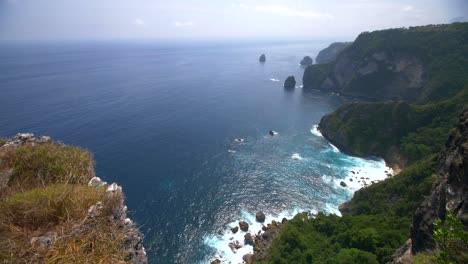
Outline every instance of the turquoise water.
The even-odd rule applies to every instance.
[[[11,136],[19,132],[30,132],[51,136],[57,140],[86,147],[95,154],[97,175],[107,181],[116,181],[123,186],[130,211],[146,236],[145,243],[151,263],[204,263],[215,257],[236,263],[249,248],[235,254],[225,247],[232,236],[228,230],[238,219],[250,220],[253,232],[260,227],[253,222],[253,213],[263,209],[268,219],[279,218],[304,210],[336,212],[336,206],[350,197],[358,186],[340,187],[338,182],[350,176],[350,170],[360,171],[367,177],[381,177],[385,168],[383,161],[358,159],[341,154],[313,129],[323,115],[333,110],[346,100],[340,97],[316,92],[304,93],[301,88],[303,69],[298,64],[305,55],[314,56],[329,43],[314,42],[284,43],[197,43],[83,42],[0,45],[0,136]],[[281,85],[288,75],[296,76],[297,88],[293,91],[285,91]],[[266,64],[258,64],[258,56],[264,52],[267,56]],[[279,133],[273,137],[267,133],[273,129]],[[243,143],[234,142],[234,138],[245,138]]]

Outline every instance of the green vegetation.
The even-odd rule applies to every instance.
[[[346,55],[345,68],[354,68],[353,72],[344,74],[342,67],[337,72],[333,72],[339,60],[331,63],[325,67],[321,65],[313,65],[308,67],[304,74],[303,81],[305,88],[323,89],[322,84],[328,75],[333,79],[344,78],[350,81],[345,84],[346,87],[335,87],[335,89],[342,90],[354,95],[360,95],[366,97],[379,98],[385,94],[384,88],[391,84],[391,89],[399,92],[402,97],[417,103],[425,103],[449,99],[459,92],[468,81],[467,69],[468,65],[468,23],[455,23],[451,24],[420,26],[416,27],[392,29],[361,33],[354,42],[341,53]],[[408,58],[421,64],[423,70],[421,91],[413,91],[402,86],[399,72],[388,62],[401,57]],[[357,69],[367,64],[372,59],[378,66],[378,71],[365,75],[359,74]],[[379,60],[373,59],[374,54],[385,54],[387,59]]]
[[[435,258],[437,263],[441,264],[460,263],[468,263],[468,233],[463,227],[462,223],[455,217],[451,211],[448,211],[445,218],[445,222],[438,218],[434,223],[434,238],[439,246],[439,251]]]
[[[361,34],[344,52],[357,64],[363,63],[375,53],[383,51],[389,56],[407,54],[417,57],[423,64],[425,73],[423,89],[412,104],[405,102],[391,102],[369,103],[355,102],[344,105],[323,118],[319,126],[324,136],[341,149],[352,154],[362,156],[376,155],[384,157],[387,161],[405,166],[400,174],[357,191],[352,199],[341,207],[342,217],[320,213],[316,215],[300,214],[284,224],[264,257],[255,259],[257,263],[387,263],[397,248],[401,247],[410,236],[410,227],[414,211],[431,191],[431,187],[437,178],[436,173],[439,168],[438,154],[446,141],[450,130],[455,126],[459,112],[468,106],[468,57],[463,54],[468,54],[468,23],[457,23],[449,25],[436,25],[379,31]],[[467,263],[467,234],[459,221],[449,214],[445,222],[436,221],[434,237],[441,252],[423,252],[413,258],[414,263]],[[304,81],[316,87],[320,86],[334,68],[334,64],[312,65],[305,70]],[[364,78],[353,77],[354,85],[362,91],[371,92],[371,88],[390,81],[393,76],[385,76],[387,69],[379,68],[377,75]]]
[[[468,86],[451,99],[422,105],[413,105],[403,102],[373,103],[350,103],[341,107],[334,112],[324,117],[320,126],[325,135],[334,143],[351,154],[362,156],[374,155],[383,157],[389,162],[402,164],[414,162],[439,151],[443,145],[450,130],[456,122],[458,114],[464,107],[468,101]]]
[[[126,251],[122,249],[125,239],[124,231],[112,219],[113,210],[119,206],[123,198],[120,193],[106,195],[105,187],[91,187],[86,184],[94,176],[92,156],[89,152],[81,148],[53,143],[36,144],[28,143],[17,147],[6,147],[0,148],[0,232],[0,262],[5,263],[125,263]],[[99,202],[102,202],[102,211],[92,220],[86,220],[89,208]]]
[[[320,213],[311,217],[305,213],[296,215],[292,220],[285,223],[281,230],[280,236],[276,237],[270,249],[270,254],[268,259],[257,261],[260,263],[386,263],[395,250],[408,240],[412,214],[416,208],[430,192],[433,174],[437,168],[437,161],[434,155],[414,164],[403,171],[399,175],[372,185],[357,192],[351,201],[347,204],[342,217]]]
[[[326,63],[324,64],[319,64],[308,66],[305,70],[303,77],[303,83],[304,83],[311,87],[320,87],[320,85],[324,82],[327,77],[329,73],[333,68],[333,63]]]

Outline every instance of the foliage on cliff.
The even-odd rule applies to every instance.
[[[296,215],[294,219],[285,223],[280,233],[273,242],[267,259],[256,260],[260,263],[384,263],[388,261],[396,248],[400,247],[408,238],[412,213],[430,191],[433,173],[436,171],[437,165],[436,159],[431,156],[407,168],[399,175],[360,190],[346,206],[342,217],[320,213],[312,217],[304,213]]]
[[[329,72],[324,72],[324,65],[313,65],[308,67],[303,78],[304,88],[338,91],[350,95],[379,99],[391,99],[396,97],[420,103],[440,100],[449,98],[456,94],[468,80],[466,73],[468,66],[468,36],[468,23],[454,23],[446,25],[434,25],[384,30],[363,33],[348,47],[341,53],[336,61],[327,66]],[[420,84],[414,84],[412,80],[408,80],[412,76],[418,76],[422,79]],[[364,70],[369,65],[374,65],[375,69],[370,71]],[[413,64],[418,67],[407,67]],[[420,68],[422,75],[417,74]]]
[[[468,86],[455,96],[448,100],[420,105],[413,105],[403,102],[371,103],[354,102],[344,105],[322,119],[319,126],[324,136],[341,149],[351,154],[361,156],[380,156],[392,163],[397,163],[401,165],[410,164],[426,156],[440,151],[446,139],[447,134],[456,122],[458,113],[468,103]]]
[[[106,187],[98,187],[88,186],[88,182],[94,175],[92,156],[87,150],[77,147],[52,142],[48,138],[47,142],[33,142],[21,143],[0,147],[0,263],[123,263],[127,254],[122,247],[125,240],[125,234],[122,228],[117,226],[108,215],[113,215],[113,210],[119,206],[123,198],[120,194],[106,195]],[[102,214],[96,217],[91,225],[89,218],[89,209],[100,201],[102,205]]]

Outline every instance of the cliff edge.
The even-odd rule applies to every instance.
[[[109,184],[96,177],[91,153],[84,149],[52,141],[50,137],[41,136],[36,138],[33,133],[18,134],[10,139],[0,141],[0,260],[5,263],[27,262],[32,263],[147,263],[147,258],[143,243],[143,236],[133,221],[128,218],[122,188],[115,183]]]

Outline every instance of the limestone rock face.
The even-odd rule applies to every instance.
[[[284,88],[287,89],[294,89],[296,84],[296,80],[295,80],[294,76],[291,76],[287,77],[287,78],[284,83]]]
[[[435,242],[433,238],[433,222],[438,218],[444,219],[447,210],[453,211],[455,216],[461,220],[465,228],[468,228],[468,221],[465,220],[468,213],[468,107],[459,117],[460,121],[456,129],[452,131],[446,143],[444,150],[440,153],[439,158],[441,166],[438,173],[439,183],[433,190],[430,195],[417,209],[413,217],[413,221],[411,230],[412,248],[412,253],[417,253],[426,250],[435,248]]]

